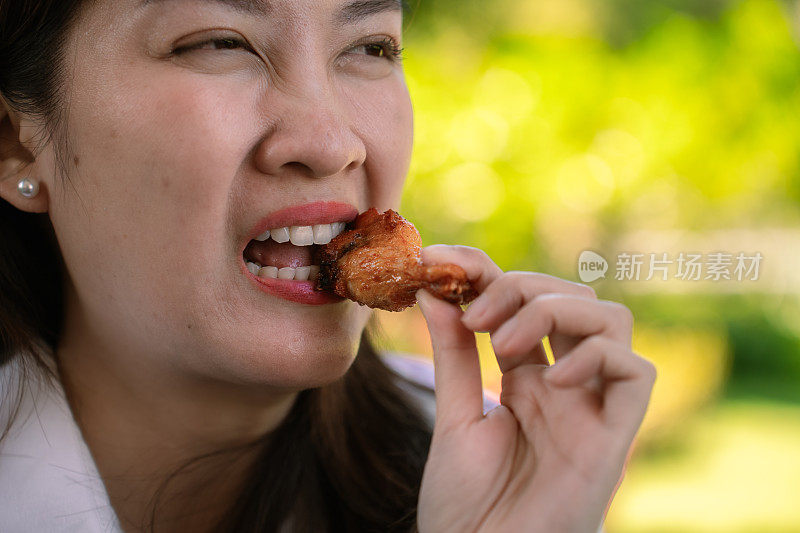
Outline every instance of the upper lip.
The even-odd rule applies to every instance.
[[[356,218],[359,212],[355,206],[349,203],[337,201],[318,201],[309,203],[282,208],[269,214],[258,221],[253,227],[248,235],[248,242],[268,230],[291,226],[306,226],[339,222],[349,222]]]

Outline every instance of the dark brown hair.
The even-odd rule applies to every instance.
[[[365,331],[356,360],[343,378],[325,387],[302,391],[286,419],[277,429],[252,445],[259,446],[259,456],[244,490],[216,529],[220,531],[255,532],[277,531],[282,522],[291,516],[293,531],[365,531],[408,532],[416,529],[416,508],[421,478],[431,439],[431,427],[406,392],[398,384],[402,378],[389,369],[375,351]],[[5,202],[0,202],[0,367],[16,361],[22,370],[18,398],[1,398],[3,411],[12,413],[18,408],[25,380],[35,368],[50,373],[46,360],[54,355],[62,326],[64,266],[48,215],[24,213]],[[64,41],[81,8],[91,0],[0,0],[0,94],[13,109],[41,118],[42,128],[40,146],[54,141],[58,155],[59,176],[67,176],[65,161],[69,154],[62,50]],[[154,504],[150,530],[156,528],[158,504]],[[165,477],[165,485],[179,473]]]

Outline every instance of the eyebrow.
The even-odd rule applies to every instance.
[[[352,24],[370,16],[376,14],[389,11],[402,11],[403,7],[403,0],[357,0],[348,4],[341,9],[336,16],[336,22],[343,24]]]
[[[236,11],[248,14],[265,16],[269,14],[270,7],[266,0],[203,0],[204,3],[222,5],[230,8]],[[144,0],[139,6],[144,7],[149,5],[164,4],[169,0]]]
[[[404,0],[356,0],[347,4],[339,10],[335,17],[335,21],[340,24],[352,24],[376,14],[389,11],[403,11],[405,4]],[[223,5],[236,11],[251,15],[268,16],[271,10],[268,0],[201,0],[205,3]],[[141,7],[153,4],[163,4],[170,0],[143,0]]]

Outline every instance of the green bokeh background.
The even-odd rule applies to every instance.
[[[608,532],[800,532],[800,120],[800,51],[796,4],[774,0],[423,0],[406,18],[405,69],[415,108],[415,153],[401,212],[419,227],[424,243],[460,243],[482,248],[504,269],[534,270],[577,281],[579,252],[592,249],[611,264],[606,277],[591,284],[602,298],[625,302],[636,314],[634,347],[657,364],[660,376],[624,482],[606,521]],[[758,280],[685,281],[680,279],[615,281],[614,260],[622,252],[658,253],[763,253]],[[423,322],[413,313],[382,317],[392,348],[429,354]],[[487,338],[479,338],[486,387],[497,389],[497,371]]]

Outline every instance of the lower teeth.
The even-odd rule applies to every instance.
[[[246,264],[249,271],[258,277],[275,279],[296,280],[302,281],[309,280],[316,280],[320,267],[317,265],[313,265],[297,267],[284,267],[280,268],[273,266],[261,266],[255,263],[247,261]]]

